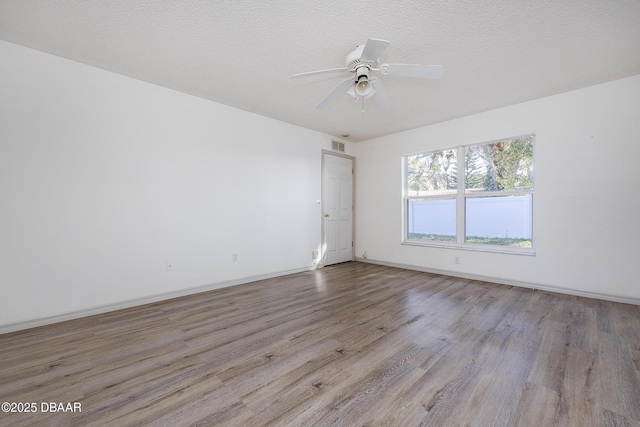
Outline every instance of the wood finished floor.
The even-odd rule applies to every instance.
[[[0,336],[0,402],[81,402],[82,413],[0,414],[0,425],[115,425],[362,426],[640,426],[640,307],[360,263],[346,263],[318,270],[248,284]]]

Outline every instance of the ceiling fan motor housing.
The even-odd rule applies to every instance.
[[[372,61],[368,61],[361,59],[362,54],[365,47],[365,45],[358,45],[356,49],[347,55],[346,62],[346,66],[352,69],[356,69],[361,66],[365,66],[369,68],[375,68],[378,64],[378,60]]]

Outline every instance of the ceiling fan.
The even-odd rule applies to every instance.
[[[349,71],[352,75],[338,84],[316,107],[320,109],[328,106],[344,92],[354,98],[356,103],[360,97],[362,104],[362,110],[364,113],[364,99],[369,98],[375,94],[375,101],[379,108],[385,109],[391,107],[392,101],[379,78],[370,75],[374,73],[380,73],[381,75],[402,76],[435,79],[440,79],[443,74],[443,67],[439,65],[399,64],[380,64],[380,57],[391,42],[379,39],[371,38],[364,45],[360,45],[347,55],[345,67],[320,70],[295,74],[290,78],[297,78],[337,72]]]

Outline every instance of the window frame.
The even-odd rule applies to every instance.
[[[406,154],[402,156],[402,235],[401,244],[411,246],[446,248],[450,249],[513,254],[534,256],[536,252],[535,201],[535,163],[536,144],[535,133],[521,135],[439,149]],[[533,162],[534,172],[531,189],[522,190],[490,191],[466,192],[465,177],[465,148],[474,146],[494,144],[506,140],[524,139],[529,137],[533,138]],[[528,194],[531,198],[531,248],[472,243],[466,243],[466,199],[472,199],[492,197],[522,196]],[[409,195],[408,184],[408,159],[413,156],[440,152],[449,150],[456,150],[456,161],[457,187],[453,195],[414,196]],[[408,234],[409,221],[408,217],[410,200],[441,200],[445,199],[455,199],[456,211],[456,237],[455,242],[442,242],[408,240]]]

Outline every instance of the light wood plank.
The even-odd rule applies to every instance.
[[[602,332],[598,334],[600,344],[599,349],[599,366],[600,382],[602,390],[602,407],[608,410],[633,420],[640,421],[640,383],[631,356],[627,342],[620,336]]]
[[[0,425],[201,425],[304,426],[327,425],[413,426],[423,425],[586,426],[640,426],[640,307],[355,262],[169,300],[0,336],[0,401],[43,402],[81,402],[82,413],[34,414],[0,414]]]

